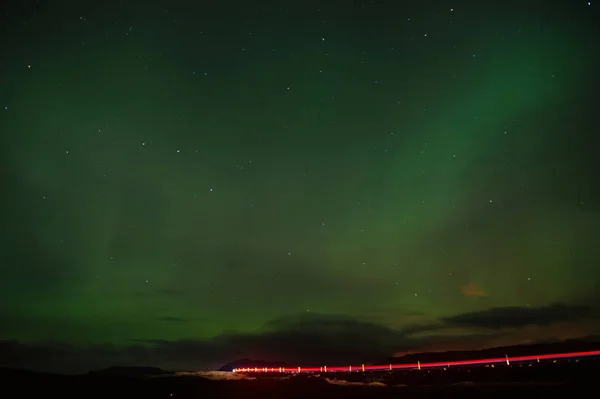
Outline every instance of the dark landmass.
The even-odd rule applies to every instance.
[[[484,349],[480,350],[435,352],[410,354],[399,357],[389,357],[373,364],[389,364],[415,363],[419,361],[422,363],[469,360],[504,357],[506,354],[510,357],[531,356],[546,354],[580,352],[600,350],[600,339],[595,338],[584,341],[582,340],[568,340],[557,342],[541,343]]]
[[[76,376],[70,376],[36,373],[18,370],[0,369],[3,392],[10,392],[11,397],[46,397],[51,395],[63,398],[227,398],[239,397],[247,399],[288,398],[377,398],[438,396],[467,398],[472,397],[505,397],[509,395],[533,395],[538,398],[544,395],[571,395],[584,389],[592,390],[600,368],[600,356],[575,359],[551,360],[494,365],[443,367],[431,369],[376,372],[347,372],[304,374],[271,373],[189,372],[159,374],[152,368],[154,375],[143,375],[142,370],[125,373],[94,373]]]
[[[96,376],[129,377],[145,377],[165,375],[171,375],[174,373],[170,371],[166,371],[156,367],[111,367],[104,369],[95,371],[91,371],[87,374]]]
[[[3,392],[10,392],[17,397],[43,397],[56,394],[63,398],[216,398],[220,397],[269,398],[355,398],[420,397],[427,395],[458,397],[505,397],[509,395],[570,395],[585,386],[592,390],[600,371],[600,356],[569,359],[503,363],[491,365],[462,366],[386,371],[310,373],[232,373],[228,371],[202,372],[172,372],[153,367],[114,367],[74,376],[50,374],[4,368],[0,368]],[[416,354],[382,360],[380,364],[396,363],[433,362],[480,359],[494,357],[536,355],[542,354],[587,351],[600,349],[599,342],[565,341],[567,342],[517,346],[470,351]],[[221,370],[245,367],[292,368],[289,364],[243,359],[222,366]]]

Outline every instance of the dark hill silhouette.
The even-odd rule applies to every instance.
[[[282,362],[276,362],[260,360],[241,359],[233,362],[228,363],[219,368],[217,371],[231,371],[237,368],[251,367],[266,368],[275,368],[284,367],[289,368],[293,366]]]
[[[504,357],[506,354],[510,357],[527,356],[531,356],[556,353],[577,352],[600,350],[600,340],[595,338],[587,340],[569,340],[558,342],[539,343],[531,344],[491,348],[479,350],[459,351],[433,352],[409,354],[399,357],[390,357],[382,360],[376,364],[403,363],[415,363],[419,360],[421,363],[432,362],[436,362],[469,360]]]
[[[8,381],[9,380],[27,378],[39,380],[50,379],[57,379],[66,378],[67,376],[59,374],[29,370],[21,369],[18,368],[0,367],[0,378],[4,378]]]
[[[122,377],[146,377],[163,375],[172,374],[172,372],[163,370],[159,368],[155,367],[111,367],[104,369],[91,371],[87,374],[94,376]]]
[[[573,392],[594,390],[600,368],[600,356],[573,361],[569,360],[530,362],[526,364],[513,364],[494,367],[471,366],[446,368],[442,367],[419,371],[414,369],[376,372],[343,372],[320,374],[291,373],[282,378],[276,373],[255,373],[252,379],[218,379],[204,378],[202,374],[181,376],[175,374],[151,378],[146,375],[140,376],[122,377],[125,371],[137,373],[158,372],[157,368],[129,368],[125,367],[108,369],[103,376],[91,374],[77,375],[57,375],[0,368],[0,379],[3,383],[2,392],[9,392],[19,397],[42,398],[48,396],[59,396],[63,399],[78,398],[101,399],[120,399],[143,398],[147,399],[216,397],[255,399],[276,398],[280,399],[305,397],[309,398],[324,397],[331,399],[344,398],[436,397],[453,398],[502,398],[522,396],[534,397],[573,396]],[[271,366],[274,362],[262,362]]]

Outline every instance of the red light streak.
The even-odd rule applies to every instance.
[[[591,356],[600,356],[600,350],[595,351],[575,352],[551,354],[513,357],[504,357],[448,362],[414,363],[381,365],[341,366],[327,367],[329,366],[311,367],[303,367],[291,368],[287,370],[285,368],[273,369],[249,367],[245,368],[234,369],[233,372],[284,372],[301,373],[321,372],[325,369],[325,372],[372,371],[411,369],[416,369],[442,367],[490,364],[498,363],[521,362],[531,361],[550,360]]]

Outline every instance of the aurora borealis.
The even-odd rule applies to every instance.
[[[70,372],[114,364],[149,364],[164,367],[211,368],[243,356],[310,363],[351,360],[359,362],[411,351],[465,348],[599,335],[600,229],[598,146],[599,5],[582,1],[284,1],[232,2],[142,1],[13,1],[2,6],[0,77],[1,224],[0,281],[0,353],[6,364]]]

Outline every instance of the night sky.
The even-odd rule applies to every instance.
[[[168,368],[209,369],[242,357],[287,361],[295,364],[358,363],[414,351],[476,348],[600,334],[600,183],[599,142],[600,1],[377,1],[217,1],[134,0],[78,1],[2,1],[0,33],[0,364],[72,373],[112,365],[152,365]]]

